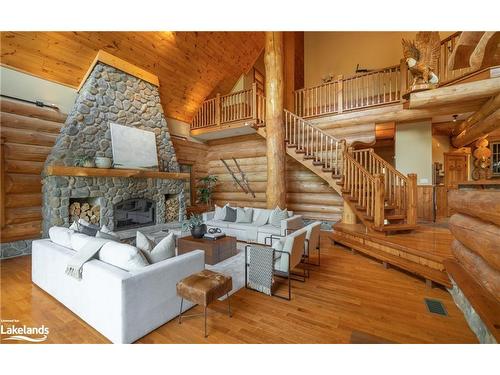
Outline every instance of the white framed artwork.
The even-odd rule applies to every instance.
[[[135,128],[114,123],[110,123],[113,159],[115,168],[132,169],[137,169],[158,170],[158,160],[155,133],[148,131]]]

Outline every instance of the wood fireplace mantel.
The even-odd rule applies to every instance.
[[[65,176],[88,177],[114,177],[137,178],[149,178],[164,179],[185,180],[190,178],[190,173],[166,172],[132,169],[112,169],[76,167],[62,166],[47,166],[47,175],[52,176]]]

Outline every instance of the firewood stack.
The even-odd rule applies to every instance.
[[[99,224],[100,220],[100,205],[91,205],[88,203],[73,202],[70,206],[69,209],[70,218],[70,222],[77,221],[81,219],[93,224]]]
[[[179,221],[179,199],[180,198],[176,197],[175,198],[167,199],[165,203],[166,213],[166,222],[172,222]]]

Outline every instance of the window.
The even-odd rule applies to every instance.
[[[492,157],[492,174],[495,176],[500,176],[500,142],[493,142],[495,143],[491,143]]]
[[[192,175],[192,165],[188,164],[181,164],[179,165],[180,169],[180,172],[185,173],[189,173],[190,175],[190,179],[188,180],[184,180],[184,189],[185,203],[186,207],[190,207],[192,204],[192,189],[191,185]]]

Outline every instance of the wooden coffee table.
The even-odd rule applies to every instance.
[[[178,238],[178,255],[180,255],[198,249],[204,250],[205,254],[205,264],[213,265],[218,263],[237,254],[237,249],[236,247],[237,241],[235,237],[226,236],[222,238],[215,240],[201,238],[200,239],[190,236]]]

